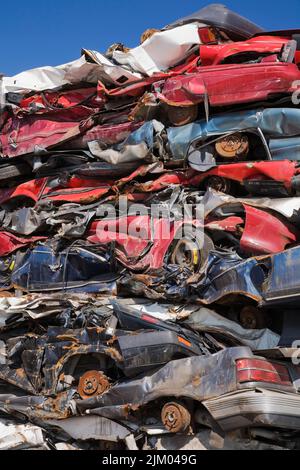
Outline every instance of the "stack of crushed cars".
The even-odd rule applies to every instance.
[[[56,67],[44,67],[2,79],[0,130],[0,448],[69,449],[123,449],[300,448],[300,323],[299,319],[300,287],[300,30],[267,32],[221,5],[211,5],[160,30],[146,30],[137,49],[114,43],[105,54],[83,49],[81,59]]]

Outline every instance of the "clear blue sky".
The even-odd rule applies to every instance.
[[[300,28],[300,0],[229,0],[225,1],[181,0],[39,0],[15,0],[11,2],[1,2],[1,16],[0,39],[1,48],[0,63],[0,72],[11,75],[30,68],[45,65],[58,65],[78,58],[82,47],[103,51],[111,44],[115,42],[121,42],[131,47],[138,45],[140,34],[149,27],[161,28],[174,20],[193,12],[210,3],[223,3],[257,23],[268,30],[277,29]]]

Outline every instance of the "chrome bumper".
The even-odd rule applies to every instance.
[[[261,426],[271,426],[286,429],[300,429],[300,395],[262,389],[246,390],[236,392],[214,399],[203,402],[203,404],[217,423],[226,431],[237,429],[242,427]]]

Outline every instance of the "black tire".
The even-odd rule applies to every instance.
[[[170,260],[171,264],[176,264],[190,269],[195,272],[198,272],[206,263],[208,259],[210,253],[215,247],[213,242],[210,237],[206,234],[204,234],[204,243],[202,246],[202,239],[196,236],[194,232],[191,227],[184,227],[184,237],[179,240],[175,240],[170,251]]]
[[[245,306],[241,311],[239,315],[239,321],[241,325],[244,329],[255,330],[260,330],[268,328],[269,319],[266,313],[260,310],[255,307],[249,306]]]
[[[204,186],[207,191],[210,188],[215,190],[216,191],[221,192],[226,194],[230,194],[232,189],[232,181],[228,179],[222,177],[216,176],[211,176],[204,181]]]

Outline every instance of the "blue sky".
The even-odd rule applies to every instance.
[[[78,58],[82,47],[103,51],[111,44],[115,42],[121,42],[131,47],[138,45],[141,32],[150,27],[162,27],[174,20],[193,12],[210,3],[216,3],[218,1],[186,0],[107,0],[15,0],[12,4],[5,2],[1,2],[1,17],[0,40],[1,45],[0,66],[0,72],[11,75],[30,68],[45,65],[58,65]],[[276,29],[300,28],[300,0],[277,1],[271,0],[227,0],[221,2],[269,30]]]

